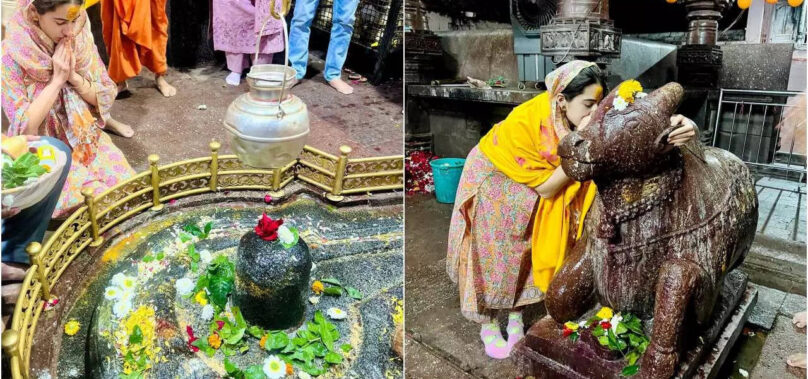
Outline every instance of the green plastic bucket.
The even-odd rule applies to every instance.
[[[443,203],[454,203],[465,160],[461,158],[440,158],[430,162],[432,169],[437,201]]]

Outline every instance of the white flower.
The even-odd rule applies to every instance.
[[[347,313],[344,311],[338,308],[332,307],[327,310],[327,315],[331,318],[337,320],[345,319],[347,317]]]
[[[610,321],[612,331],[616,334],[617,332],[617,327],[618,325],[623,319],[622,315],[619,313],[613,316]]]
[[[113,276],[111,280],[112,284],[117,285],[115,286],[123,287],[123,281],[126,277],[127,276],[122,273],[118,273]]]
[[[123,293],[118,287],[114,286],[110,286],[105,289],[104,297],[108,300],[116,300],[120,298]]]
[[[613,103],[614,109],[621,111],[627,108],[628,104],[622,97],[616,96],[615,97]]]
[[[206,250],[201,250],[199,253],[201,261],[205,263],[205,264],[209,264],[211,262],[212,258],[210,251]]]
[[[588,326],[587,321],[585,320],[583,321],[582,321],[578,323],[580,329],[581,328],[587,328]]]
[[[297,377],[298,375],[298,379],[312,379],[311,375],[303,371],[299,371]]]
[[[275,355],[271,355],[264,360],[263,371],[266,376],[270,379],[276,379],[283,378],[286,374],[286,363],[276,356]]]
[[[294,235],[290,229],[285,225],[281,225],[278,229],[277,231],[278,237],[282,243],[287,245],[292,243],[293,241],[294,243]]]
[[[130,311],[131,309],[131,303],[128,301],[118,301],[113,307],[113,312],[118,319],[125,317]]]
[[[176,289],[179,295],[183,296],[187,295],[191,293],[195,286],[192,280],[188,278],[182,278],[177,280],[175,284]]]
[[[209,304],[207,304],[207,305],[203,307],[201,316],[203,320],[208,321],[212,319],[213,318],[214,308]]]
[[[308,298],[309,302],[314,305],[318,304],[320,300],[320,296],[313,296]]]
[[[135,295],[134,291],[130,291],[122,290],[118,300],[118,302],[127,302],[131,304],[133,302]]]
[[[635,94],[635,98],[638,99],[643,98],[647,96],[647,93],[641,92],[639,92]]]
[[[13,205],[14,201],[14,197],[11,195],[6,195],[3,199],[2,201],[3,205],[7,206],[9,207]]]

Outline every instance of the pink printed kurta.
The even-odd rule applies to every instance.
[[[229,53],[239,53],[255,55],[256,51],[256,38],[264,22],[270,18],[262,34],[260,54],[271,54],[284,50],[282,22],[271,16],[269,10],[269,0],[213,0],[213,37],[215,50],[223,51]],[[275,9],[280,12],[281,6],[281,0],[276,0]]]
[[[72,165],[53,216],[58,219],[64,217],[83,204],[82,188],[91,188],[96,196],[135,174],[122,153],[102,130],[116,94],[116,87],[110,78],[93,42],[88,21],[77,38],[73,54],[77,55],[77,67],[81,61],[81,73],[95,87],[98,106],[91,106],[68,88],[63,88],[36,134],[58,138],[72,148]],[[23,134],[28,125],[26,112],[29,106],[50,82],[50,57],[53,53],[54,44],[19,11],[9,23],[6,37],[3,41],[2,70],[2,108],[10,123],[8,135],[13,136]],[[74,127],[82,120],[92,121],[82,128]]]

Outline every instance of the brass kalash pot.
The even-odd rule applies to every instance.
[[[282,21],[285,44],[285,65],[265,64],[253,65],[247,76],[249,91],[235,99],[227,109],[224,120],[224,125],[231,137],[231,147],[242,162],[252,167],[269,169],[283,167],[297,158],[302,150],[310,130],[307,107],[301,99],[289,92],[296,74],[295,70],[288,66],[288,52],[289,48],[287,28],[284,16],[290,9],[290,0],[284,0],[280,15],[275,8],[275,0],[270,3],[271,16]],[[260,50],[260,39],[269,17],[262,26],[256,42],[256,61]]]

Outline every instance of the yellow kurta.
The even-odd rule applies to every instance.
[[[497,168],[514,181],[534,188],[545,182],[560,164],[560,158],[556,155],[559,139],[552,122],[552,114],[549,94],[546,92],[515,108],[507,118],[493,127],[480,141],[479,148]],[[535,285],[545,292],[554,274],[562,265],[571,237],[570,232],[576,213],[578,217],[577,234],[573,237],[579,240],[582,230],[583,220],[594,199],[596,188],[592,182],[572,182],[551,198],[540,198],[534,221],[532,233],[532,271]]]

